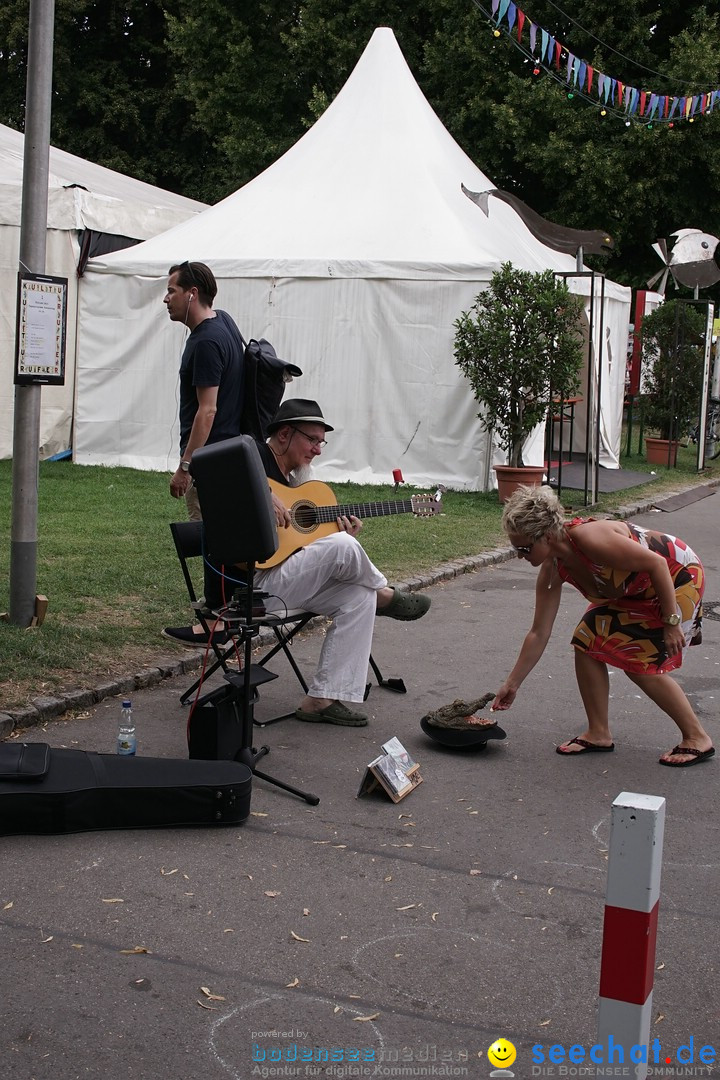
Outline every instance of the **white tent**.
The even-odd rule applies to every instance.
[[[51,147],[49,161],[46,274],[69,278],[65,385],[42,388],[40,450],[43,458],[70,447],[75,380],[75,326],[77,306],[77,272],[81,236],[88,230],[105,235],[112,234],[115,244],[147,239],[172,227],[205,209],[206,205],[160,189]],[[14,394],[13,389],[16,306],[16,284],[19,261],[24,142],[22,134],[0,124],[0,377],[4,391],[0,397],[0,458],[12,455]]]
[[[75,461],[174,470],[177,452],[177,372],[184,339],[180,327],[167,321],[162,302],[169,265],[187,259],[208,262],[219,280],[218,306],[232,313],[245,336],[268,337],[280,355],[303,368],[304,377],[289,391],[317,399],[336,430],[323,456],[324,478],[387,483],[394,468],[401,468],[406,481],[422,485],[438,481],[457,488],[485,489],[489,476],[487,440],[476,418],[477,406],[453,359],[454,323],[504,260],[526,269],[575,270],[575,261],[538,243],[512,208],[495,199],[488,218],[460,190],[483,191],[494,186],[450,136],[419,89],[389,28],[376,31],[343,89],[315,125],[278,161],[234,194],[191,221],[134,248],[90,261],[81,296]],[[630,291],[608,284],[624,344],[627,340]]]

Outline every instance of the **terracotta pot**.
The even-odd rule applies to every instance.
[[[645,437],[646,449],[646,458],[648,463],[669,466],[676,466],[678,442],[673,440],[672,445],[669,440],[650,437]]]
[[[493,468],[496,474],[498,485],[498,493],[500,502],[505,503],[519,485],[540,486],[543,482],[546,470],[544,466],[528,466],[516,467],[495,465]]]

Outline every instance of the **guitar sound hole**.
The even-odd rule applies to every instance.
[[[301,531],[311,531],[317,526],[317,521],[316,508],[311,504],[298,504],[293,509],[293,517],[296,528]]]

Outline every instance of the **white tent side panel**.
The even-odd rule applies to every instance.
[[[572,451],[583,454],[587,446],[588,416],[588,403],[591,402],[590,431],[594,433],[599,411],[600,428],[599,463],[603,468],[620,469],[620,461],[625,380],[631,313],[631,290],[606,280],[604,284],[599,276],[592,278],[567,278],[569,290],[584,298],[586,319],[589,327],[592,307],[593,331],[592,348],[585,358],[578,395],[583,399],[575,406]],[[563,446],[567,447],[567,433]]]
[[[331,481],[391,482],[393,468],[401,468],[406,481],[423,486],[438,482],[475,489],[481,486],[485,438],[476,419],[477,405],[453,360],[453,322],[479,291],[478,282],[465,282],[463,295],[456,282],[347,279],[329,281],[265,280],[254,278],[221,282],[217,306],[233,314],[245,336],[268,337],[281,355],[297,364],[305,373],[290,385],[285,394],[316,398],[335,429],[323,454],[323,476]],[[93,274],[85,280],[79,331],[82,341],[78,371],[79,392],[76,413],[75,461],[82,464],[106,464],[173,472],[178,461],[178,370],[185,337],[183,327],[169,322],[162,304],[165,283],[134,277],[113,277],[112,303],[108,303],[108,279]],[[148,318],[149,305],[156,312],[152,323]]]

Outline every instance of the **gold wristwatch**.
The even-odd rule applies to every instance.
[[[662,621],[665,625],[672,626],[678,626],[681,622],[681,618],[678,613],[674,613],[667,616],[662,617]]]

